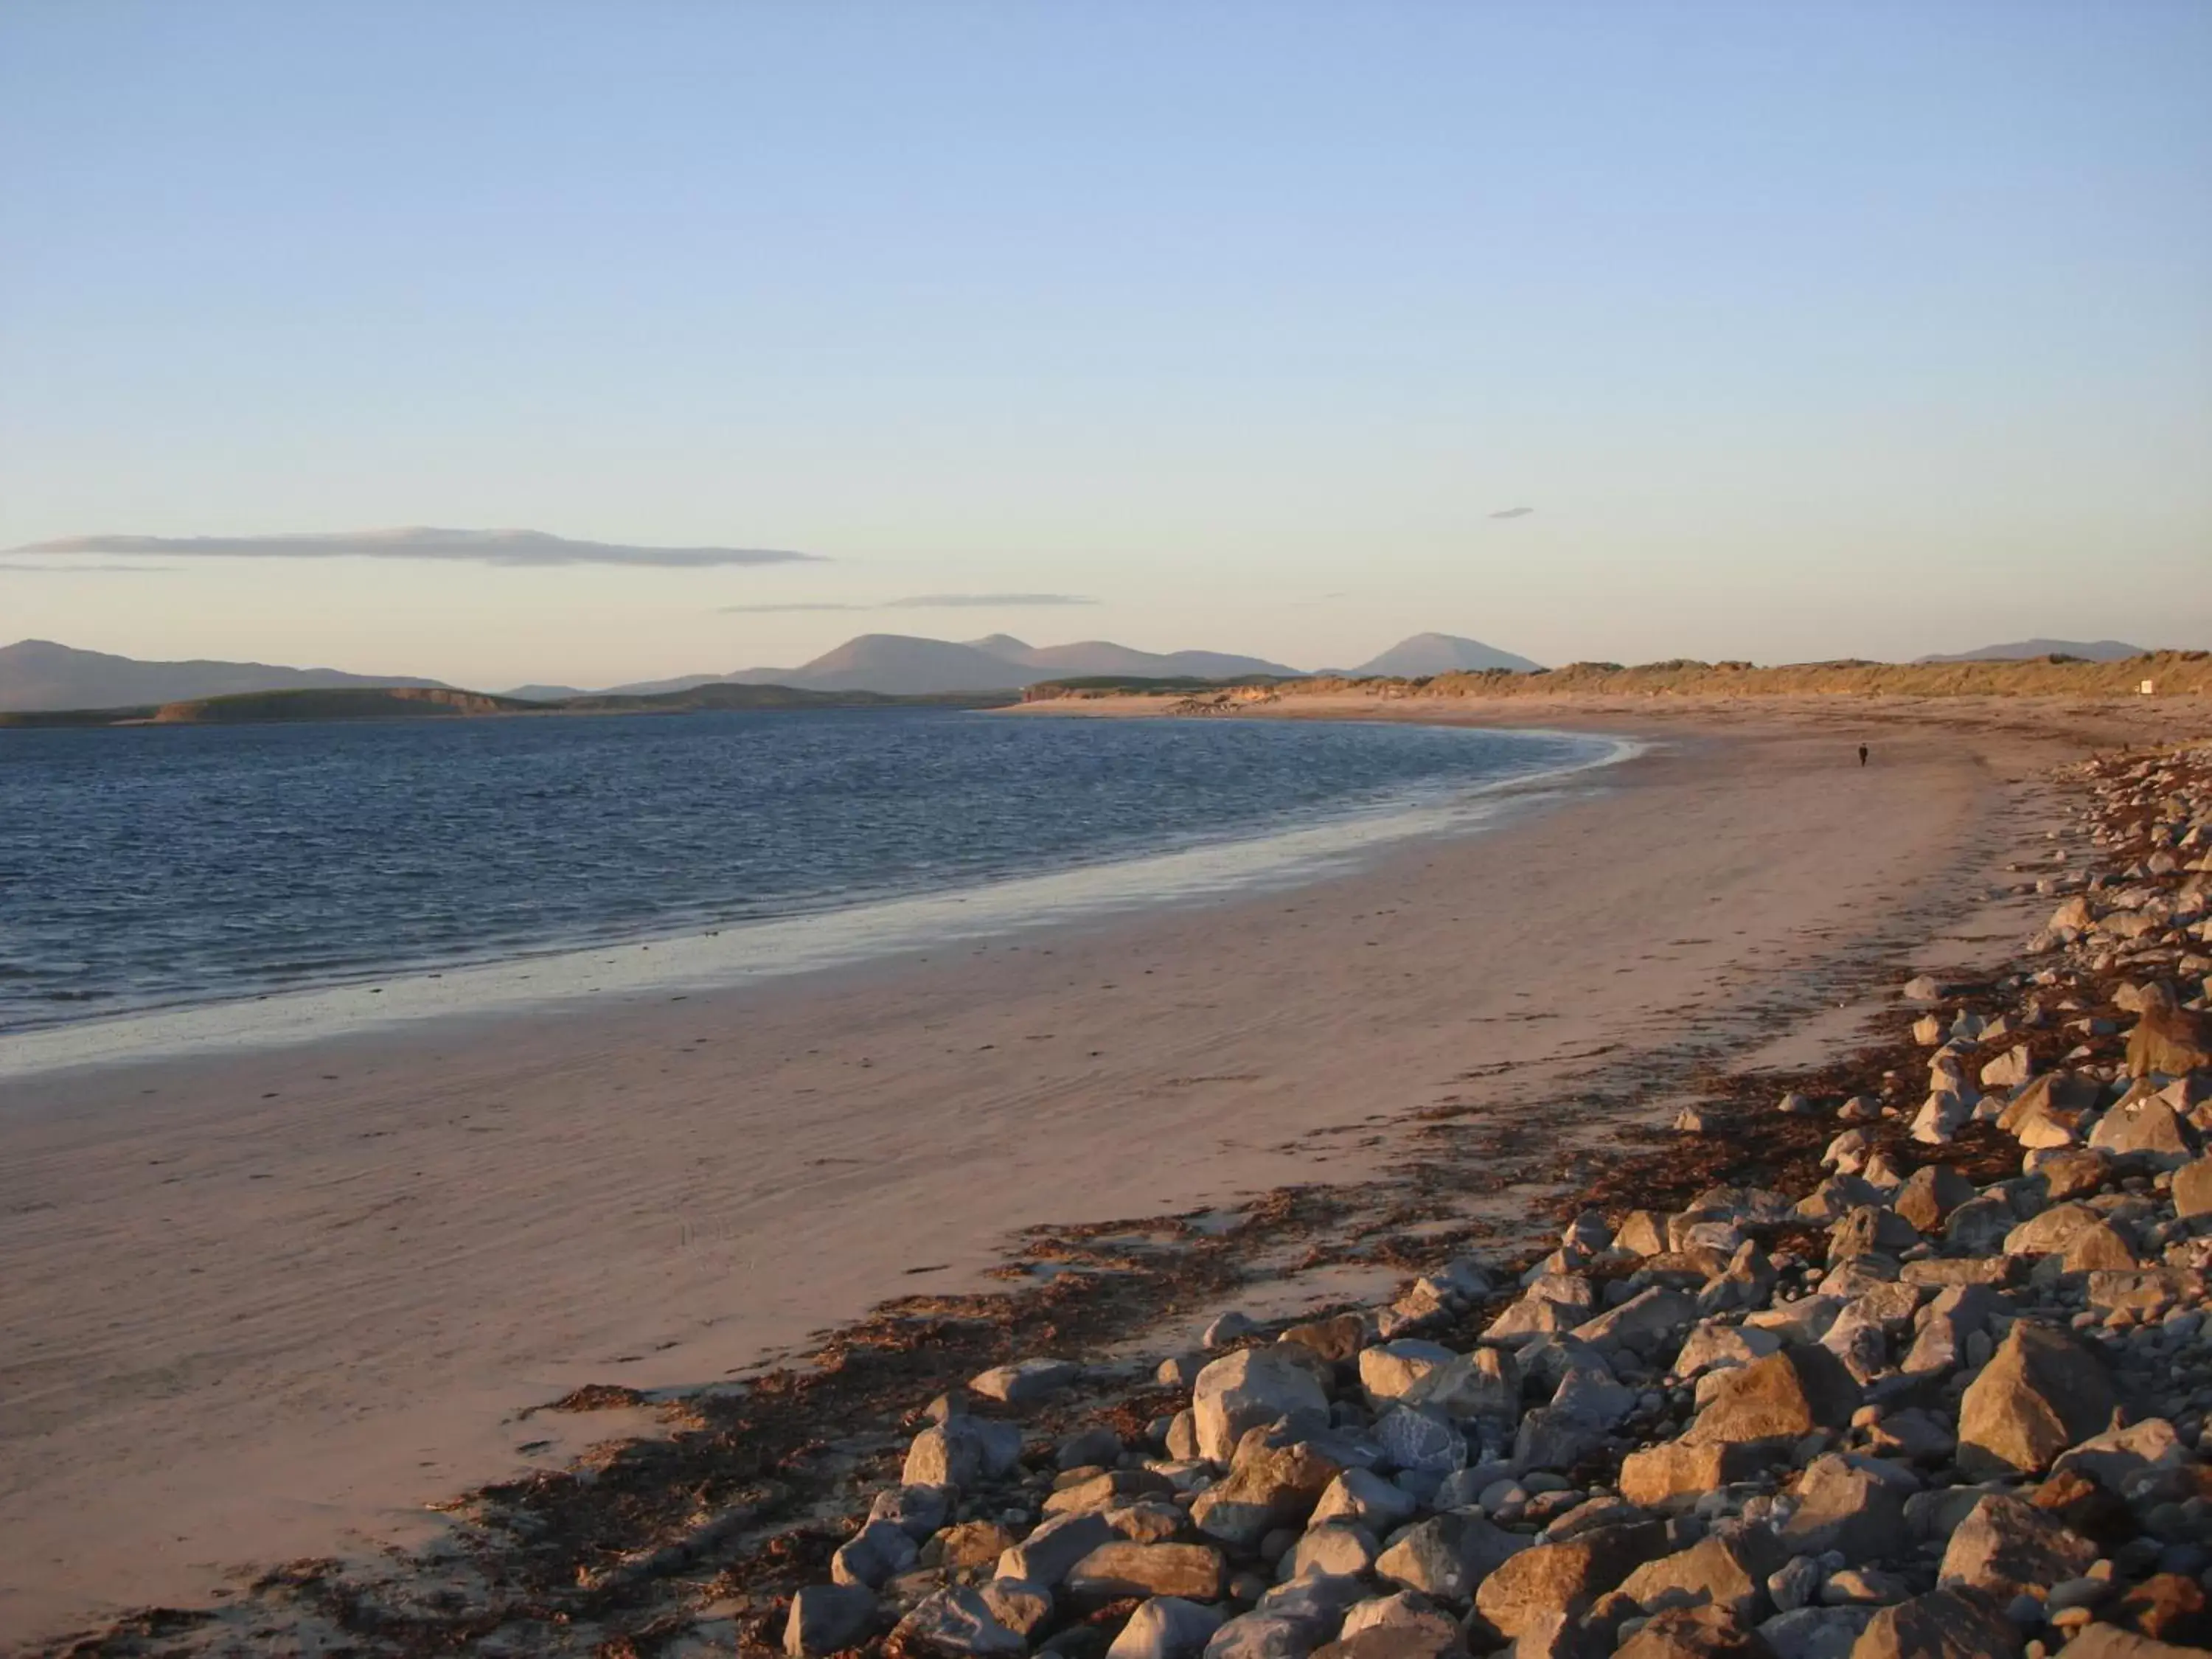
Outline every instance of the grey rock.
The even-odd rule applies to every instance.
[[[2185,1444],[2169,1420],[2152,1417],[2124,1428],[2111,1429],[2084,1440],[2060,1455],[2053,1463],[2053,1472],[2079,1471],[2111,1492],[2123,1494],[2147,1471],[2175,1468],[2191,1461]]]
[[[1316,1650],[1317,1659],[1441,1659],[1465,1653],[1456,1624],[1441,1619],[1442,1630],[1432,1625],[1383,1624],[1349,1636],[1342,1636]]]
[[[1463,1601],[1483,1578],[1511,1555],[1528,1546],[1527,1538],[1504,1530],[1480,1516],[1450,1512],[1410,1526],[1376,1558],[1374,1569],[1377,1576],[1408,1589],[1447,1600]]]
[[[1671,1375],[1687,1381],[1708,1370],[1738,1367],[1778,1351],[1783,1345],[1782,1337],[1770,1330],[1753,1326],[1731,1326],[1709,1322],[1699,1324],[1687,1335],[1674,1362]]]
[[[1032,1358],[989,1370],[971,1379],[968,1387],[975,1395],[1008,1403],[1024,1403],[1054,1394],[1078,1379],[1083,1368],[1073,1362],[1049,1358]]]
[[[1766,1587],[1775,1607],[1785,1613],[1806,1607],[1816,1601],[1824,1571],[1816,1557],[1802,1554],[1792,1557],[1785,1565],[1769,1575]]]
[[[1171,1460],[1188,1462],[1200,1459],[1196,1415],[1192,1410],[1186,1408],[1174,1414],[1170,1422],[1164,1439],[1164,1448]]]
[[[1696,1300],[1680,1291],[1656,1285],[1606,1313],[1573,1328],[1575,1337],[1601,1349],[1616,1347],[1648,1356],[1676,1341],[1698,1316]]]
[[[1294,1620],[1253,1612],[1231,1618],[1218,1627],[1205,1647],[1203,1659],[1305,1659],[1326,1638],[1317,1638]]]
[[[1567,1470],[1603,1446],[1606,1431],[1587,1417],[1570,1409],[1547,1407],[1530,1411],[1522,1419],[1516,1434],[1512,1462],[1518,1469]]]
[[[911,1650],[943,1656],[947,1659],[1011,1659],[1027,1651],[1026,1638],[1000,1623],[981,1592],[969,1587],[952,1587],[933,1594],[900,1620],[891,1639]]]
[[[1504,1659],[1602,1659],[1602,1654],[1612,1650],[1602,1631],[1591,1632],[1578,1617],[1559,1612],[1535,1616],[1502,1652]]]
[[[1741,1443],[1778,1438],[1792,1440],[1815,1431],[1843,1429],[1860,1401],[1861,1388],[1839,1360],[1823,1347],[1793,1344],[1750,1364],[1718,1374],[1713,1392],[1683,1439],[1692,1444]]]
[[[2079,1237],[2106,1224],[2100,1212],[2085,1204],[2071,1201],[2055,1205],[2016,1224],[2006,1236],[2002,1247],[2007,1255],[2063,1255],[2071,1249]]]
[[[1434,1375],[1462,1362],[1465,1357],[1439,1344],[1415,1338],[1405,1338],[1370,1346],[1358,1352],[1358,1365],[1362,1389],[1370,1407],[1375,1408],[1403,1400]]]
[[[1018,1468],[1022,1442],[1018,1425],[964,1415],[957,1415],[922,1431],[912,1442],[902,1474],[902,1485],[969,1488],[983,1481],[1003,1478]]]
[[[1851,1651],[1851,1659],[2018,1659],[2023,1645],[2020,1632],[1988,1598],[1965,1588],[1942,1588],[1875,1613]]]
[[[1944,1224],[1944,1237],[1950,1245],[1978,1255],[1999,1250],[2020,1218],[2011,1205],[2002,1195],[1985,1194],[1957,1206],[1948,1215]]]
[[[2023,1320],[2014,1322],[2002,1344],[1966,1390],[1960,1404],[1959,1468],[1970,1477],[2039,1473],[2065,1448],[2107,1427],[2117,1398],[2103,1363],[2072,1339],[2049,1327]]]
[[[1154,1381],[1162,1387],[1188,1390],[1194,1382],[1197,1376],[1206,1362],[1203,1354],[1186,1352],[1168,1357],[1160,1362],[1154,1373]]]
[[[1744,1543],[1716,1534],[1683,1550],[1655,1559],[1633,1570],[1619,1589],[1650,1613],[1672,1607],[1711,1605],[1724,1608],[1743,1622],[1753,1622],[1765,1611],[1768,1595],[1755,1559]]]
[[[1087,1511],[1055,1516],[1037,1526],[1024,1541],[1006,1551],[1000,1558],[995,1576],[1051,1587],[1059,1585],[1076,1565],[1094,1551],[1120,1540],[1103,1512]]]
[[[901,1486],[878,1492],[870,1506],[869,1519],[888,1521],[898,1526],[919,1543],[945,1527],[950,1512],[952,1494],[947,1487],[929,1486]]]
[[[1134,1543],[1149,1544],[1167,1541],[1180,1534],[1188,1524],[1188,1513],[1169,1498],[1148,1498],[1107,1509],[1103,1514],[1119,1536]]]
[[[1435,1343],[1407,1339],[1364,1348],[1358,1356],[1362,1387],[1370,1407],[1379,1409],[1388,1405],[1426,1406],[1456,1419],[1485,1417],[1510,1420],[1517,1413],[1521,1384],[1518,1368],[1510,1356],[1489,1348],[1462,1355]]]
[[[995,1578],[978,1587],[986,1606],[1000,1624],[1023,1638],[1025,1645],[1050,1621],[1055,1607],[1052,1590],[1018,1580]]]
[[[1086,1555],[1067,1572],[1067,1593],[1076,1601],[1095,1604],[1132,1595],[1171,1596],[1198,1602],[1213,1602],[1222,1595],[1228,1574],[1223,1553],[1208,1545],[1170,1543],[1139,1544],[1117,1540],[1103,1546]]]
[[[1755,1477],[1770,1458],[1770,1443],[1757,1441],[1691,1444],[1677,1439],[1629,1454],[1621,1462],[1620,1488],[1626,1499],[1647,1506],[1679,1507],[1679,1499],[1714,1492],[1725,1486]]]
[[[1797,1483],[1796,1508],[1776,1532],[1783,1545],[1793,1553],[1816,1555],[1839,1550],[1848,1563],[1862,1562],[1887,1554],[1905,1534],[1905,1504],[1917,1489],[1918,1482],[1898,1465],[1847,1454],[1827,1454],[1814,1460]]]
[[[1855,1173],[1840,1173],[1824,1181],[1796,1205],[1796,1219],[1816,1222],[1834,1222],[1857,1207],[1881,1203],[1882,1191]]]
[[[1643,1506],[1622,1501],[1605,1493],[1577,1501],[1571,1489],[1555,1498],[1547,1494],[1541,1506],[1548,1521],[1538,1535],[1538,1542],[1564,1542],[1587,1533],[1650,1518]],[[1557,1506],[1561,1503],[1569,1505],[1562,1510]]]
[[[1565,1542],[1540,1545],[1513,1554],[1483,1579],[1476,1590],[1476,1611],[1503,1635],[1516,1638],[1553,1613],[1578,1614],[1644,1563],[1665,1551],[1666,1528],[1654,1520],[1601,1528]]]
[[[858,1644],[874,1620],[877,1603],[874,1593],[863,1586],[841,1584],[805,1586],[794,1595],[785,1632],[783,1650],[793,1659],[815,1659]]]
[[[1279,1561],[1277,1576],[1283,1583],[1311,1576],[1356,1577],[1369,1571],[1382,1550],[1374,1534],[1358,1522],[1337,1522],[1311,1526]]]
[[[2094,1623],[2083,1627],[2062,1651],[2062,1659],[2185,1659],[2187,1655],[2203,1651],[2201,1648],[2183,1646],[2148,1638],[2106,1623]]]
[[[851,1539],[837,1549],[831,1558],[831,1576],[836,1584],[877,1589],[890,1577],[914,1565],[918,1552],[916,1542],[902,1528],[888,1520],[871,1520]]]
[[[1201,1338],[1202,1346],[1209,1349],[1225,1346],[1255,1334],[1259,1327],[1250,1316],[1239,1310],[1232,1310],[1220,1315],[1207,1326]]]
[[[1940,1291],[1922,1314],[1917,1336],[1901,1362],[1900,1370],[1911,1374],[1931,1374],[1948,1371],[1965,1363],[1966,1339],[1988,1331],[1996,1316],[2010,1311],[2010,1305],[2000,1292],[1985,1285],[1950,1285]]]
[[[1278,1349],[1258,1348],[1238,1351],[1211,1362],[1201,1371],[1194,1388],[1193,1409],[1200,1455],[1217,1462],[1227,1462],[1245,1431],[1281,1419],[1325,1426],[1328,1421],[1328,1401],[1308,1364]]]
[[[1448,1287],[1433,1278],[1425,1277],[1416,1281],[1376,1317],[1377,1334],[1384,1341],[1405,1337],[1444,1322],[1455,1310],[1455,1297]]]
[[[1849,1659],[1856,1641],[1875,1616],[1875,1608],[1807,1607],[1766,1620],[1758,1626],[1758,1633],[1777,1659]]]
[[[2193,1161],[2176,1171],[2172,1183],[2171,1193],[2179,1217],[2185,1218],[2212,1213],[2212,1157]]]
[[[1577,1365],[1570,1370],[1559,1382],[1549,1404],[1553,1412],[1607,1430],[1618,1426],[1632,1415],[1639,1402],[1639,1392],[1618,1382],[1609,1370]]]
[[[2087,1146],[2158,1168],[2177,1170],[2192,1160],[2199,1151],[2199,1139],[2193,1127],[2165,1100],[2152,1095],[2122,1100],[2104,1115],[2088,1136]]]
[[[1224,1620],[1219,1609],[1174,1596],[1156,1596],[1139,1606],[1107,1650],[1108,1659],[1198,1659]]]
[[[1917,1464],[1932,1466],[1948,1462],[1955,1453],[1956,1439],[1947,1422],[1928,1411],[1915,1407],[1887,1413],[1869,1432],[1869,1449],[1879,1457],[1899,1457]]]
[[[1994,1494],[1983,1497],[1950,1537],[1939,1574],[1943,1583],[1966,1583],[2004,1602],[2023,1591],[2045,1588],[2086,1572],[2100,1556],[2097,1546],[2065,1526],[2049,1513],[2015,1496]]]
[[[1339,1629],[1347,1610],[1367,1595],[1364,1587],[1355,1579],[1310,1578],[1268,1590],[1249,1613],[1225,1622],[1206,1648],[1206,1659],[1299,1659],[1331,1638]]]
[[[1370,1629],[1401,1629],[1421,1632],[1437,1643],[1437,1651],[1445,1651],[1459,1645],[1460,1633],[1457,1621],[1437,1608],[1427,1597],[1413,1591],[1402,1591],[1361,1601],[1348,1609],[1340,1630],[1339,1640],[1346,1640]]]
[[[1193,1523],[1211,1536],[1237,1547],[1249,1549],[1275,1528],[1303,1528],[1322,1492],[1344,1472],[1344,1465],[1328,1454],[1324,1441],[1301,1440],[1281,1443],[1272,1434],[1249,1434],[1239,1447],[1228,1477],[1197,1497],[1190,1510]]]
[[[1110,1429],[1099,1426],[1085,1430],[1063,1440],[1055,1453],[1055,1466],[1063,1472],[1086,1467],[1109,1467],[1118,1460],[1123,1449],[1120,1437]]]
[[[1823,1605],[1875,1607],[1900,1603],[1912,1595],[1912,1587],[1902,1575],[1873,1567],[1846,1567],[1831,1573],[1821,1585],[1820,1598]]]
[[[1412,1518],[1418,1507],[1414,1499],[1401,1488],[1368,1468],[1347,1468],[1324,1490],[1310,1516],[1310,1525],[1333,1521],[1352,1521],[1363,1524],[1379,1536]]]
[[[1938,1487],[1916,1493],[1905,1501],[1906,1528],[1913,1539],[1940,1543],[1949,1538],[1982,1497],[2000,1487],[1967,1485],[1948,1487]]]
[[[1590,1280],[1580,1274],[1554,1273],[1540,1277],[1528,1286],[1522,1296],[1498,1316],[1484,1331],[1485,1342],[1572,1329],[1596,1312],[1597,1293]]]
[[[1875,1255],[1895,1255],[1922,1242],[1918,1231],[1893,1209],[1875,1206],[1863,1206],[1855,1208],[1830,1228],[1827,1258],[1832,1265],[1856,1257]]]
[[[1389,1464],[1401,1470],[1423,1472],[1441,1477],[1465,1466],[1467,1449],[1464,1438],[1454,1425],[1419,1410],[1393,1409],[1383,1413],[1374,1425],[1374,1437]]]
[[[987,1569],[994,1573],[1000,1558],[1020,1540],[1005,1524],[988,1521],[970,1521],[946,1528],[925,1553],[935,1558],[930,1564],[962,1583]]]
[[[1892,1206],[1899,1216],[1923,1235],[1935,1232],[1959,1206],[1978,1196],[1976,1188],[1962,1176],[1947,1165],[1929,1164],[1915,1170],[1899,1190]]]
[[[1046,1516],[1054,1516],[1106,1510],[1142,1498],[1171,1493],[1174,1486],[1165,1477],[1149,1470],[1115,1468],[1089,1472],[1079,1471],[1064,1474],[1042,1506]]]

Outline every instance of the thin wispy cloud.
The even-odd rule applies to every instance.
[[[1531,515],[1535,512],[1534,508],[1524,506],[1513,507],[1492,513],[1488,515],[1492,520],[1512,520]]]
[[[392,529],[242,537],[87,536],[38,543],[8,550],[10,554],[51,556],[109,555],[295,560],[345,558],[455,562],[509,567],[601,565],[673,568],[702,568],[820,561],[822,556],[792,550],[708,546],[658,546],[574,540],[534,531],[407,527]]]
[[[48,574],[70,576],[88,574],[133,574],[175,571],[180,568],[173,565],[76,562],[56,564],[0,561],[0,574]]]
[[[1061,593],[951,593],[914,596],[877,602],[798,602],[733,605],[720,608],[724,614],[777,614],[921,609],[1048,608],[1091,605],[1098,602],[1089,597]]]

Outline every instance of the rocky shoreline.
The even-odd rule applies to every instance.
[[[2212,1024],[2203,1013],[2212,756],[2198,752],[2087,769],[2088,848],[2057,847],[2045,890],[2067,896],[2021,969],[1969,1000],[1924,978],[1904,987],[1928,1071],[1837,1102],[1791,1092],[1778,1114],[1838,1125],[1808,1191],[1715,1186],[1678,1211],[1585,1209],[1534,1264],[1462,1255],[1422,1276],[1389,1305],[1267,1332],[1232,1314],[1207,1330],[1205,1351],[1162,1359],[1139,1431],[1064,1419],[1052,1439],[1028,1431],[1036,1405],[1083,1385],[1084,1366],[1045,1357],[994,1368],[929,1404],[898,1477],[782,1617],[785,1651],[806,1656],[883,1644],[887,1652],[1151,1659],[1435,1659],[1461,1652],[1534,1656],[2167,1654],[2212,1642],[2212,1468],[2203,1458],[2212,1358],[2203,1305],[2212,1248]],[[1677,1131],[1702,1139],[1735,1132],[1727,1113],[1688,1111]],[[1975,1125],[2009,1139],[2015,1167],[1994,1170],[1987,1131],[1948,1158]]]
[[[2075,768],[2079,815],[2023,882],[2059,907],[2015,964],[1986,981],[1895,987],[1882,1042],[1771,1090],[1711,1076],[1676,1129],[1626,1132],[1631,1147],[1557,1145],[1561,1124],[1497,1125],[1461,1133],[1435,1170],[1363,1195],[1288,1188],[1216,1227],[1178,1218],[1040,1235],[1008,1296],[904,1299],[833,1340],[809,1365],[666,1407],[671,1437],[611,1446],[576,1469],[471,1495],[448,1549],[381,1576],[295,1563],[222,1613],[151,1612],[70,1646],[73,1652],[882,1653],[1132,1659],[1426,1659],[1486,1655],[2161,1653],[2211,1641],[2212,1475],[2199,1444],[2212,1404],[2205,1268],[2212,1261],[2212,1024],[2204,1013],[2212,751],[2202,748]],[[1193,1352],[1117,1352],[1122,1334],[1237,1294],[1268,1258],[1377,1263],[1416,1275],[1391,1299],[1293,1323],[1221,1316]],[[1556,1249],[1441,1203],[1443,1187],[1530,1175],[1534,1159],[1560,1198]],[[561,1401],[570,1411],[636,1402],[611,1389]]]

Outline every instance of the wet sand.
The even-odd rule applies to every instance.
[[[147,1603],[198,1601],[271,1561],[423,1537],[430,1504],[625,1426],[516,1414],[585,1382],[696,1387],[732,1376],[891,1294],[982,1287],[1008,1232],[1025,1224],[1192,1210],[1291,1182],[1353,1178],[1389,1161],[1396,1119],[1432,1103],[1473,1071],[1508,1064],[1531,1109],[1578,1063],[1746,1026],[1748,999],[1852,966],[1912,960],[1984,904],[1994,871],[2025,848],[2039,766],[2073,757],[2105,715],[2050,721],[1876,722],[1878,764],[1859,770],[1834,711],[1584,714],[1579,722],[1665,740],[1575,798],[1483,836],[1417,845],[1298,891],[1231,896],[727,993],[435,1024],[264,1052],[108,1066],[0,1082],[0,1640],[48,1633]]]

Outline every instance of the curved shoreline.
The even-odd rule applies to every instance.
[[[1930,729],[1885,740],[1885,767],[1865,775],[1838,767],[1832,728],[1785,720],[1622,768],[1614,789],[1482,836],[1425,844],[1294,893],[1210,899],[851,975],[539,1017],[0,1083],[0,1152],[44,1208],[0,1214],[0,1335],[15,1358],[0,1388],[0,1528],[30,1543],[0,1583],[0,1632],[54,1629],[138,1603],[203,1600],[231,1563],[422,1539],[425,1504],[506,1473],[559,1470],[586,1439],[653,1427],[635,1417],[516,1420],[514,1413],[586,1384],[696,1390],[918,1286],[947,1296],[991,1288],[1022,1229],[1202,1212],[1284,1187],[1345,1191],[1401,1164],[1444,1113],[1503,1107],[1566,1125],[1600,1070],[1672,1075],[1711,1045],[1760,1040],[1778,998],[1809,1012],[1869,962],[1901,959],[1960,906],[1959,885],[2001,853],[2016,803],[2017,736]],[[1343,1296],[1345,1280],[1326,1275],[1298,1293]]]
[[[913,953],[924,949],[1243,891],[1262,891],[1324,879],[1399,842],[1482,831],[1512,808],[1642,752],[1646,745],[1632,738],[1599,737],[1611,746],[1601,754],[1472,785],[1444,785],[1443,799],[1303,814],[1291,824],[933,891],[815,908],[701,931],[637,934],[440,969],[412,968],[246,998],[214,1000],[63,1022],[0,1035],[0,1079],[29,1077],[58,1069],[300,1043],[403,1027],[419,1021],[535,1012],[592,998],[702,994]],[[1515,735],[1591,740],[1594,734],[1515,728]]]

